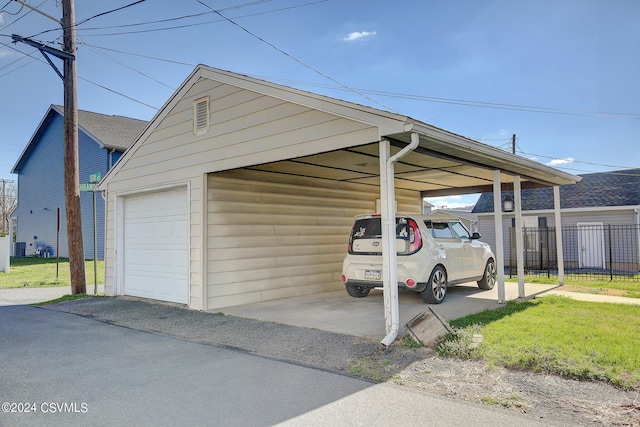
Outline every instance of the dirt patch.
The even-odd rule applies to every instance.
[[[388,380],[397,384],[435,394],[493,406],[527,415],[537,420],[553,424],[566,423],[570,425],[601,426],[640,426],[640,390],[632,391],[625,391],[605,383],[597,382],[577,381],[556,376],[509,370],[501,367],[491,366],[481,361],[465,360],[438,357],[429,349],[405,349],[392,346],[386,355],[380,355],[385,360],[391,360],[397,369],[394,373],[388,362],[385,367],[388,373]],[[422,357],[416,361],[406,363],[406,359],[415,359],[415,353],[421,353]],[[409,358],[404,358],[403,353],[412,353]]]

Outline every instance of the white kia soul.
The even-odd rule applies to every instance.
[[[421,293],[423,300],[428,303],[439,304],[444,300],[448,286],[466,282],[477,281],[479,288],[488,290],[494,287],[496,276],[495,257],[489,245],[478,240],[481,236],[477,233],[470,234],[460,221],[442,217],[438,218],[430,215],[411,215],[397,214],[396,219],[396,237],[398,286]],[[378,214],[357,216],[349,237],[348,254],[343,261],[342,280],[350,296],[357,297],[366,297],[372,288],[382,287],[382,255],[381,216]]]

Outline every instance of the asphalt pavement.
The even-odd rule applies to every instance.
[[[523,416],[471,403],[457,401],[385,383],[376,384],[356,378],[256,354],[205,341],[204,336],[190,337],[182,334],[196,318],[205,323],[200,324],[202,334],[215,334],[215,325],[235,320],[171,306],[145,303],[116,298],[99,298],[77,303],[81,307],[96,303],[112,309],[119,306],[130,318],[148,325],[167,319],[166,326],[176,325],[171,333],[120,325],[109,321],[52,309],[18,305],[0,307],[0,399],[2,406],[0,425],[22,426],[147,425],[167,426],[182,425],[256,426],[279,425],[298,426],[323,425],[397,425],[466,426],[470,425],[521,426],[544,425]],[[246,320],[254,330],[260,322]],[[280,342],[280,346],[294,346],[292,342]]]

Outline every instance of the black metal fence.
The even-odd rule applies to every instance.
[[[603,279],[629,281],[640,281],[640,225],[579,225],[562,227],[562,240],[565,276],[580,279]],[[555,227],[523,228],[523,254],[525,275],[557,275],[558,262]],[[515,228],[509,227],[509,259],[504,261],[510,275],[517,275],[516,262]]]

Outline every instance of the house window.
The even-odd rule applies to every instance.
[[[193,113],[194,119],[194,135],[201,135],[207,133],[209,129],[209,97],[203,97],[205,98],[200,98],[194,101]]]

